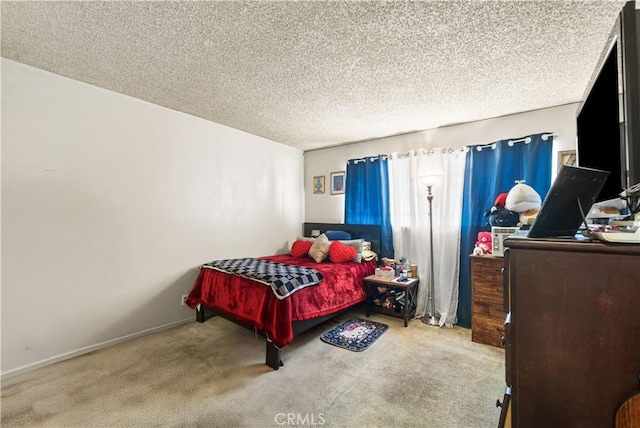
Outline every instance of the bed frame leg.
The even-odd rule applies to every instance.
[[[197,306],[196,311],[196,321],[200,323],[203,323],[205,320],[205,310],[203,305],[201,304]]]
[[[266,342],[266,364],[275,370],[279,370],[279,367],[284,365],[281,358],[281,352],[280,348],[276,347],[271,340],[267,339]]]

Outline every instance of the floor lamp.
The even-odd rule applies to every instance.
[[[426,311],[426,316],[422,318],[422,322],[428,325],[439,326],[439,316],[436,311],[434,297],[435,284],[434,265],[433,236],[433,216],[432,203],[433,197],[432,188],[438,179],[439,175],[427,175],[420,177],[420,180],[423,185],[427,187],[427,197],[429,205],[429,246],[430,264],[429,268],[430,274],[430,279],[428,291],[428,297]]]

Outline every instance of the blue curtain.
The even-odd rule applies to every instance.
[[[381,244],[381,257],[393,257],[394,253],[392,231],[390,219],[388,161],[386,155],[380,155],[361,159],[352,159],[347,162],[345,196],[345,224],[380,224],[382,229]]]
[[[485,212],[493,205],[497,196],[510,190],[515,184],[515,180],[525,180],[526,184],[536,190],[543,200],[548,192],[551,182],[551,173],[553,138],[549,133],[532,135],[515,141],[502,140],[486,146],[472,146],[467,153],[465,172],[465,181],[461,228],[460,272],[458,314],[458,326],[471,328],[471,273],[469,256],[474,248],[478,232],[491,230]]]

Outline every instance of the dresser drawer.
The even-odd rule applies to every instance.
[[[504,327],[505,331],[504,336],[505,362],[505,372],[506,370],[505,381],[508,387],[514,387],[514,381],[513,374],[514,372],[513,367],[515,366],[513,362],[513,351],[512,346],[513,346],[511,318],[511,311],[506,316],[504,323]]]
[[[471,256],[472,264],[472,280],[476,281],[481,284],[485,283],[488,284],[493,284],[498,278],[502,278],[503,261],[503,257],[495,257],[486,255],[488,256]]]
[[[489,305],[500,308],[504,315],[503,300],[503,289],[502,285],[493,287],[490,291],[485,288],[478,288],[474,282],[473,287],[473,303]]]
[[[491,302],[487,301],[478,301],[473,303],[472,314],[473,316],[489,318],[499,323],[503,323],[506,315],[500,303]]]
[[[481,316],[473,316],[472,337],[472,341],[498,347],[503,347],[502,342],[505,335],[504,318],[499,322],[492,318]]]

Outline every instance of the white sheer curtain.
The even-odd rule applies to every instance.
[[[391,217],[396,258],[405,257],[412,263],[417,264],[420,280],[417,305],[417,316],[424,316],[426,309],[430,277],[429,234],[429,207],[426,188],[420,184],[419,177],[435,173],[442,175],[432,188],[433,202],[434,298],[436,311],[440,316],[440,326],[451,326],[456,323],[458,299],[458,285],[462,199],[464,185],[465,149],[431,149],[412,151],[408,154],[393,154],[389,162]]]

